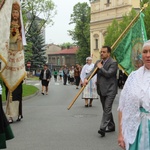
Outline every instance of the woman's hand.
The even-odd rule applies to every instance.
[[[86,79],[84,79],[83,87],[84,85],[85,87],[88,83],[88,80]]]
[[[19,35],[17,39],[18,41],[22,41],[22,37]]]
[[[120,135],[119,133],[118,138],[118,145],[123,149],[125,149],[125,144],[124,139],[121,133]]]

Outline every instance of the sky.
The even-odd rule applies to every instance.
[[[72,43],[73,42],[71,38],[71,36],[69,36],[67,31],[73,29],[74,27],[74,25],[69,25],[70,19],[71,14],[73,13],[73,9],[74,5],[75,5],[79,2],[87,2],[89,5],[89,0],[53,0],[56,6],[57,13],[53,19],[54,23],[54,25],[50,27],[51,26],[47,26],[46,29],[46,44],[54,43],[55,44],[60,44],[68,42]]]

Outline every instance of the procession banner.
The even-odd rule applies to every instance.
[[[0,0],[0,54],[1,66],[0,70],[2,71],[5,67],[7,63],[8,58],[9,44],[10,28],[11,18],[11,14],[12,4],[13,0]]]
[[[17,87],[24,79],[26,75],[24,58],[23,43],[24,39],[25,39],[24,35],[22,28],[24,28],[23,25],[22,20],[21,9],[20,0],[9,0],[9,2],[8,4],[8,0],[6,0],[6,1],[3,7],[7,7],[6,8],[3,12],[3,16],[6,16],[5,23],[1,25],[3,25],[3,29],[0,28],[0,31],[6,32],[2,34],[0,34],[0,36],[4,37],[6,38],[2,40],[2,44],[5,45],[4,49],[1,49],[1,54],[5,55],[2,52],[2,50],[6,52],[5,56],[3,56],[1,57],[3,61],[5,64],[5,66],[3,66],[1,76],[5,84],[8,88],[10,92],[13,92]],[[0,12],[0,15],[2,15],[2,12]],[[6,35],[4,34],[7,34],[7,37],[5,37]],[[9,5],[9,9],[8,7]],[[6,22],[7,20],[7,24]]]
[[[143,43],[147,40],[147,36],[145,27],[143,18],[145,14],[141,13],[139,18],[136,22],[130,29],[114,50],[112,53],[112,56],[115,58],[119,65],[122,70],[124,70],[127,75],[129,75],[132,71],[137,69],[139,66],[142,60],[142,49]]]

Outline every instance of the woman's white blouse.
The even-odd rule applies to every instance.
[[[136,71],[132,72],[129,76],[121,93],[120,97],[118,110],[122,112],[122,134],[123,134],[126,145],[126,150],[128,150],[129,146],[129,144],[133,144],[135,140],[137,131],[139,126],[141,122],[141,116],[140,107],[143,107],[146,111],[150,112],[150,71],[148,70],[143,66]]]

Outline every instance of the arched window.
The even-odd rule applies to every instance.
[[[99,36],[100,35],[96,34],[95,33],[94,38],[95,42],[94,40],[95,44],[93,45],[95,45],[94,49],[97,50],[99,49]]]

